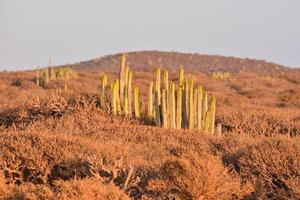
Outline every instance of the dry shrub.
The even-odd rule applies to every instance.
[[[153,191],[157,196],[179,199],[227,199],[240,198],[247,194],[252,189],[247,186],[242,186],[237,175],[229,171],[229,169],[224,167],[218,157],[212,156],[206,156],[200,159],[196,157],[190,160],[186,159],[174,159],[166,161],[162,166],[160,170],[160,178],[156,179],[152,179],[149,183],[148,189]]]
[[[238,149],[230,154],[224,157],[226,163],[235,166],[235,168],[241,177],[243,181],[250,181],[256,188],[253,197],[257,198],[270,199],[274,198],[279,199],[299,199],[300,178],[300,147],[299,138],[292,139],[283,137],[279,137],[275,138],[265,138],[258,142],[254,142],[243,148]]]
[[[0,189],[0,195],[1,199],[8,200],[63,200],[67,200],[71,199],[78,200],[84,199],[99,200],[125,200],[130,199],[126,194],[115,186],[110,184],[106,185],[102,184],[101,181],[95,178],[88,179],[79,180],[63,181],[58,181],[55,186],[55,190],[51,189],[45,185],[23,184],[19,186],[15,186],[11,185],[5,186]],[[5,190],[1,193],[1,190]]]
[[[252,136],[261,136],[259,135],[267,136],[284,135],[295,136],[300,134],[300,126],[295,117],[296,115],[294,111],[287,109],[283,109],[263,110],[263,108],[259,110],[252,109],[246,108],[239,111],[226,111],[219,113],[218,120],[223,124],[225,129],[229,131],[242,134],[246,134]]]
[[[95,178],[92,178],[88,179],[78,180],[74,180],[67,182],[58,182],[57,185],[58,189],[57,199],[65,200],[72,199],[76,200],[76,199],[80,200],[82,199],[109,200],[129,200],[130,198],[122,191],[117,187],[111,184],[105,185],[102,184],[101,181]]]

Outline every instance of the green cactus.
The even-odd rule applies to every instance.
[[[162,101],[161,99],[162,107],[162,120],[163,126],[164,128],[168,128],[168,120],[166,106],[166,90],[164,89],[162,89],[162,97],[161,95]]]
[[[175,91],[175,85],[172,81],[170,84],[170,91],[169,93],[170,97],[170,101],[169,106],[170,106],[169,110],[170,118],[170,127],[172,128],[176,128],[176,108]]]
[[[45,68],[45,82],[46,84],[49,83],[50,78],[49,75],[49,68],[47,68],[49,67]]]
[[[183,96],[182,113],[183,111],[182,116],[183,114],[182,121],[182,127],[184,128],[188,128],[189,111],[189,85],[188,80],[185,80],[185,83],[183,85],[183,94],[184,98]]]
[[[117,79],[116,82],[117,93],[116,94],[116,102],[117,112],[118,114],[122,114],[121,105],[120,96],[120,92],[119,94],[120,88],[119,90],[120,86],[119,79]]]
[[[214,97],[213,96],[211,101],[210,108],[210,119],[209,132],[210,134],[214,134],[215,124],[215,120],[216,104],[216,98]]]
[[[176,125],[177,129],[181,129],[182,117],[182,89],[179,87],[177,91],[177,95],[176,93],[177,99],[176,98],[177,102],[176,100],[177,107],[176,112]]]
[[[125,68],[125,86],[124,87],[128,85],[128,81],[129,73],[130,69],[129,66],[126,65]]]
[[[166,110],[167,116],[169,119],[170,109],[170,103],[171,99],[169,93],[169,78],[168,71],[166,70],[164,70],[163,77],[163,87],[166,91]]]
[[[197,128],[198,130],[202,130],[202,107],[203,95],[203,91],[201,86],[200,85],[198,89],[197,104]]]
[[[112,97],[111,103],[112,111],[114,115],[117,115],[117,92],[118,94],[117,82],[113,83],[112,84],[112,88],[111,86],[112,92],[110,93],[112,93],[111,97]]]
[[[184,83],[184,70],[182,66],[180,67],[179,78],[179,87],[183,87]]]
[[[100,106],[103,110],[105,108],[106,96],[107,80],[107,75],[103,75],[102,78],[101,83],[101,87],[100,102]]]
[[[157,92],[158,98],[158,105],[160,105],[161,101],[161,91],[160,87],[161,83],[160,84],[161,80],[161,72],[160,68],[157,68],[156,72],[156,76],[155,89],[156,94]]]
[[[154,117],[153,108],[153,103],[154,105],[153,100],[153,81],[150,81],[149,87],[148,90],[148,110],[147,108],[148,116],[149,118],[153,118]]]
[[[36,72],[36,82],[37,86],[40,86],[40,71],[39,66]]]
[[[161,126],[160,108],[159,99],[158,93],[159,92],[155,91],[155,111],[154,109],[155,113],[155,122],[156,126],[159,126],[157,127]]]
[[[128,110],[129,116],[132,116],[132,72],[133,71],[129,70],[128,75],[127,85],[128,101]]]
[[[189,130],[193,130],[194,128],[194,101],[193,97],[194,99],[193,83],[194,85],[193,80],[191,80],[189,84],[189,111],[188,116],[189,114]]]
[[[126,55],[124,54],[123,53],[122,57],[120,69],[119,76],[119,93],[120,101],[122,104],[123,105],[124,96],[125,82],[125,75],[126,59]]]
[[[208,97],[207,92],[204,92],[203,105],[203,123],[205,126],[206,122],[206,114],[208,110]]]
[[[140,117],[139,106],[139,91],[137,87],[135,87],[134,90],[134,109],[135,117],[138,118]]]
[[[125,116],[128,116],[129,115],[128,102],[128,89],[126,85],[125,87],[124,102],[124,112]]]
[[[203,119],[205,119],[204,126],[204,131],[207,132],[208,132],[210,124],[211,117],[211,113],[210,110],[207,110],[205,114],[205,118]]]

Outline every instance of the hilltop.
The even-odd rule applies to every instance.
[[[185,69],[189,71],[209,72],[214,71],[226,71],[234,73],[253,72],[268,75],[279,73],[291,70],[293,69],[285,67],[281,65],[269,62],[263,60],[259,60],[244,58],[229,57],[214,55],[206,55],[198,54],[173,52],[151,51],[138,51],[136,52],[128,52],[126,53],[130,59],[128,64],[135,70],[148,70],[154,67],[161,66],[165,67],[169,69],[178,70],[180,66],[184,66]],[[117,70],[119,67],[121,56],[123,54],[115,54],[113,55],[109,55],[99,58],[87,61],[76,63],[72,65],[75,69],[85,71],[113,70]]]

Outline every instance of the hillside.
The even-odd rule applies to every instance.
[[[43,85],[36,85],[36,71],[0,72],[0,199],[122,199],[182,199],[186,200],[213,199],[300,199],[300,71],[261,61],[218,56],[210,56],[190,54],[155,52],[133,52],[127,53],[127,63],[132,69],[133,75],[132,84],[139,87],[140,97],[141,117],[112,116],[109,101],[106,109],[100,108],[100,81],[103,74],[107,74],[109,86],[117,78],[122,54],[118,54],[71,65],[75,72],[74,77],[51,80]],[[155,127],[153,121],[146,117],[147,99],[149,82],[155,80],[155,68],[158,64],[169,69],[169,80],[178,83],[178,68],[183,65],[188,77],[193,78],[209,95],[216,97],[216,123],[222,124],[222,134],[218,136],[199,130],[176,129]],[[211,70],[219,72],[228,72],[228,76],[219,78],[212,75]]]
[[[127,54],[130,59],[129,64],[133,69],[138,70],[148,70],[151,68],[159,66],[163,66],[169,69],[178,70],[181,65],[187,70],[192,71],[206,72],[215,71],[227,71],[235,73],[248,72],[253,72],[267,75],[272,74],[277,74],[281,72],[288,71],[289,69],[277,64],[272,63],[260,60],[246,59],[231,57],[208,55],[185,53],[171,52],[149,51],[140,51],[138,52],[128,52]],[[87,71],[108,70],[117,70],[119,67],[121,56],[123,54],[116,54],[114,55],[110,55],[95,59],[74,64],[75,69]]]

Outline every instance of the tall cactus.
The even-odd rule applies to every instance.
[[[150,81],[149,87],[148,90],[148,107],[147,111],[148,115],[149,118],[153,118],[154,117],[153,104],[154,104],[153,99],[153,81]]]
[[[166,91],[166,108],[167,118],[169,118],[170,112],[170,103],[171,99],[169,93],[169,78],[168,71],[166,70],[164,70],[163,75],[163,87]]]
[[[161,95],[162,101],[161,100],[162,106],[162,120],[163,126],[164,128],[168,128],[168,120],[166,106],[166,90],[164,89],[162,89],[162,97]]]
[[[124,101],[124,112],[125,116],[128,116],[129,115],[128,102],[129,104],[128,97],[128,86],[125,86]]]
[[[119,79],[118,79],[115,81],[117,90],[116,95],[116,103],[117,113],[120,114],[122,113],[121,108],[120,94],[119,93],[120,89],[118,88],[120,88]]]
[[[194,96],[193,80],[191,80],[189,84],[189,114],[188,112],[189,116],[189,130],[193,130],[194,128],[194,98],[193,100]]]
[[[128,112],[129,116],[132,116],[132,72],[130,69],[128,73],[127,89],[128,91],[127,90],[128,98]]]
[[[105,107],[106,96],[107,80],[107,75],[103,75],[102,78],[101,83],[101,87],[100,102],[100,106],[103,110]]]
[[[169,93],[170,99],[169,106],[170,122],[170,127],[172,128],[176,128],[176,106],[175,89],[175,85],[172,81],[170,84],[170,89]]]
[[[118,91],[117,82],[113,82],[115,83],[112,83],[111,92],[112,90],[111,94],[112,92],[111,99],[112,97],[111,102],[112,111],[114,115],[117,115],[117,95]]]
[[[120,81],[119,85],[120,83],[119,88],[119,92],[120,102],[123,102],[124,96],[125,80],[125,75],[126,59],[126,55],[124,54],[123,53],[122,57],[120,69],[119,76],[119,83]]]
[[[51,59],[49,59],[49,63],[50,73],[50,80],[54,80],[55,78],[54,66],[53,65],[51,61]]]
[[[200,85],[198,89],[197,104],[197,129],[200,130],[202,129],[202,107],[203,95],[203,91],[201,86]]]
[[[207,132],[208,132],[210,125],[211,115],[211,111],[209,110],[207,110],[205,116],[204,121],[205,119],[204,126],[204,131]]]
[[[156,94],[157,92],[158,98],[158,105],[160,105],[161,101],[161,86],[160,88],[161,82],[161,72],[160,68],[157,68],[156,71],[156,75],[155,90]]]
[[[186,79],[183,85],[183,97],[182,112],[183,112],[182,115],[183,116],[182,119],[182,127],[184,128],[188,128],[188,123],[189,107],[189,81],[187,80]]]
[[[38,86],[42,85],[40,83],[40,71],[39,66],[36,72],[36,82],[37,86]]]
[[[126,65],[125,68],[125,79],[124,77],[125,81],[124,86],[125,88],[128,84],[128,80],[130,69],[128,65]]]
[[[49,75],[49,68],[47,68],[49,67],[45,68],[45,83],[49,83],[50,78]]]
[[[181,129],[182,123],[182,88],[179,87],[177,91],[176,97],[177,95],[176,101],[177,99],[176,104],[177,105],[176,108],[177,106],[176,111],[176,127],[179,129]]]
[[[135,87],[134,90],[134,109],[135,117],[138,118],[140,117],[139,106],[139,91],[137,87]]]
[[[179,87],[183,87],[184,81],[184,70],[182,66],[180,67],[179,78]]]
[[[155,91],[155,122],[156,126],[159,126],[157,127],[161,126],[161,119],[160,114],[161,114],[160,112],[161,108],[159,102],[159,98],[158,93],[159,92]]]
[[[203,123],[205,126],[206,122],[206,117],[207,115],[206,114],[208,110],[208,97],[207,92],[204,92],[203,105]]]
[[[213,96],[211,101],[210,108],[210,113],[211,111],[210,119],[209,132],[210,134],[214,134],[215,124],[215,119],[216,103],[216,98],[214,97]]]
[[[169,78],[168,71],[166,70],[164,70],[163,77],[163,87],[166,91],[167,93],[169,90]]]

